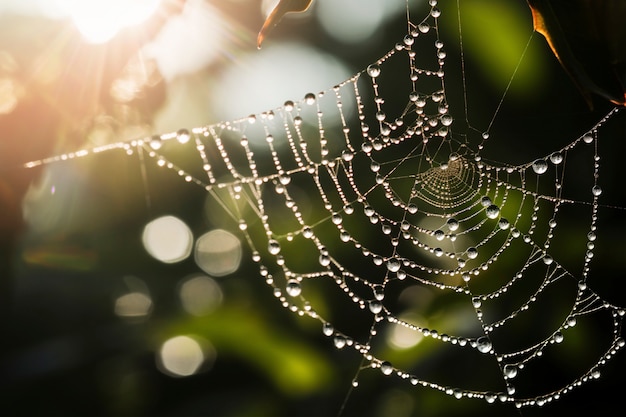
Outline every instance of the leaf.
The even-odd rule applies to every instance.
[[[263,41],[270,30],[277,26],[284,15],[291,12],[304,12],[309,8],[313,1],[314,0],[280,0],[279,2],[267,18],[257,37],[257,46],[260,50]]]
[[[626,2],[609,0],[526,0],[532,12],[534,29],[544,36],[550,48],[582,94],[590,107],[593,108],[592,92],[620,106],[626,106],[626,31],[623,20],[626,15]]]

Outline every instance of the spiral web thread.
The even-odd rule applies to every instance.
[[[63,155],[25,164],[30,167],[116,149],[146,156],[145,160],[205,189],[238,225],[262,277],[283,307],[295,314],[319,321],[323,332],[338,349],[353,350],[363,357],[362,367],[352,383],[355,387],[364,369],[376,369],[385,375],[396,375],[410,384],[430,388],[458,398],[478,398],[490,403],[498,401],[521,407],[546,404],[588,381],[598,378],[601,369],[625,344],[620,331],[624,309],[605,301],[586,285],[592,261],[600,193],[599,179],[598,131],[615,114],[614,110],[570,144],[530,163],[515,166],[485,162],[480,156],[488,135],[456,134],[446,95],[444,71],[445,53],[438,35],[439,8],[433,0],[426,15],[419,21],[408,20],[408,33],[401,42],[365,70],[327,91],[308,94],[301,100],[285,102],[283,107],[239,119]],[[386,357],[389,351],[378,337],[396,327],[432,342],[435,350],[451,349],[452,354],[467,355],[468,360],[489,359],[498,376],[493,387],[472,389],[420,374],[419,365],[395,366]],[[613,332],[602,349],[579,374],[539,393],[520,394],[515,385],[527,368],[558,349],[581,319],[604,313]],[[431,329],[401,312],[398,296],[404,289],[418,287],[466,307],[474,324]],[[552,253],[553,242],[558,236],[561,212],[579,206],[585,208],[587,227],[582,266],[567,270]],[[509,336],[520,331],[517,322],[543,300],[556,295],[567,308],[549,323],[554,326],[511,343]],[[581,199],[568,197],[566,162],[570,155],[585,159],[593,166],[588,191]],[[324,314],[317,311],[316,302],[328,289],[344,300],[346,311]],[[177,162],[167,151],[185,146],[197,154],[195,161]],[[342,323],[343,314],[367,323],[362,329]]]

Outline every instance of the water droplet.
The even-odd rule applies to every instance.
[[[546,254],[543,258],[543,262],[547,265],[549,265],[553,263],[553,259],[550,255]]]
[[[496,401],[497,397],[497,395],[492,393],[486,393],[484,397],[486,401],[490,404],[492,404]]]
[[[593,136],[591,134],[587,134],[583,137],[583,141],[588,144],[592,143],[593,141]]]
[[[311,105],[315,104],[316,100],[316,95],[313,93],[307,93],[304,98],[307,105]]]
[[[425,33],[429,32],[430,28],[430,25],[427,23],[423,22],[418,25],[418,29],[421,33]]]
[[[564,339],[564,338],[563,334],[559,331],[558,331],[553,335],[552,340],[556,343],[561,343]]]
[[[417,213],[418,209],[416,205],[414,204],[409,204],[407,207],[408,212],[411,214],[413,214]]]
[[[548,166],[547,162],[543,159],[536,159],[532,164],[532,168],[535,173],[540,175],[546,172],[548,168]]]
[[[410,35],[406,35],[403,40],[404,44],[408,46],[411,46],[414,42],[414,38]]]
[[[151,139],[149,144],[152,149],[157,150],[161,148],[162,146],[162,141],[160,136],[153,136]]]
[[[332,220],[333,224],[338,225],[340,225],[343,221],[343,220],[342,216],[338,213],[334,213],[332,216]]]
[[[443,231],[439,229],[440,230],[436,230],[434,233],[435,238],[440,241],[444,239],[445,237],[445,233]]]
[[[326,266],[330,265],[331,261],[330,257],[326,254],[321,254],[319,257],[319,261],[320,265],[325,266]]]
[[[268,243],[268,250],[270,254],[275,255],[279,254],[281,250],[281,248],[279,242],[273,239],[270,239]]]
[[[369,309],[373,314],[377,314],[381,312],[383,310],[383,306],[381,302],[376,300],[373,300],[369,302]]]
[[[450,231],[456,231],[459,227],[459,223],[456,219],[452,218],[449,218],[447,221],[447,225]]]
[[[387,261],[387,269],[391,272],[396,272],[400,269],[401,265],[401,262],[396,258],[392,258]]]
[[[473,297],[472,300],[472,304],[474,308],[480,308],[482,304],[482,302],[480,298],[478,297]]]
[[[323,324],[323,326],[322,331],[325,336],[330,336],[334,334],[334,327],[329,323],[327,322]]]
[[[492,200],[487,196],[483,196],[481,199],[481,204],[483,207],[487,207],[491,205],[492,205]]]
[[[563,154],[562,156],[561,152],[555,152],[550,155],[550,160],[553,164],[557,165],[561,163],[562,163],[563,159]]]
[[[484,336],[479,338],[476,341],[476,347],[479,352],[484,353],[489,353],[492,349],[492,344],[488,337]]]
[[[517,376],[518,370],[517,366],[509,364],[508,364],[504,366],[503,371],[505,377],[511,379],[509,378],[514,378]]]
[[[190,132],[186,129],[182,128],[184,129],[179,129],[177,132],[177,141],[182,144],[184,144],[188,142],[190,138]]]
[[[287,283],[286,287],[286,291],[289,296],[295,297],[299,296],[301,293],[301,287],[300,283],[296,280],[294,279],[290,279]]]
[[[439,248],[435,248],[433,251],[433,254],[434,252],[435,256],[440,257],[442,256],[444,252],[443,249]]]
[[[494,219],[498,217],[500,213],[500,210],[498,206],[493,204],[486,208],[486,216],[490,219]]]
[[[354,155],[351,151],[345,150],[344,150],[341,155],[342,159],[343,160],[347,162],[351,161],[354,157]]]
[[[372,163],[370,165],[370,169],[371,171],[376,173],[377,172],[380,170],[380,164],[378,162],[372,161]]]
[[[379,76],[381,72],[380,66],[376,64],[372,64],[367,67],[367,72],[370,77],[375,78]]]
[[[279,180],[280,184],[284,185],[288,185],[291,181],[291,177],[289,175],[285,174],[279,176]]]
[[[242,220],[239,221],[239,225],[238,226],[241,231],[242,229],[242,231],[247,229],[247,225],[246,221],[242,219]]]
[[[587,239],[590,241],[595,241],[596,239],[596,234],[593,232],[589,232],[587,235]]]
[[[381,285],[376,285],[373,287],[373,291],[375,299],[380,301],[384,299],[384,287]]]
[[[342,349],[346,344],[346,338],[340,335],[336,335],[334,339],[334,344],[337,349]]]
[[[390,362],[386,361],[385,361],[380,364],[380,366],[381,372],[385,375],[390,375],[393,371],[393,366]]]
[[[466,252],[467,256],[471,259],[475,259],[478,255],[478,250],[474,247],[469,247]]]
[[[592,194],[595,196],[600,196],[602,194],[602,190],[600,186],[596,185],[592,187]]]
[[[294,108],[294,102],[290,100],[288,100],[284,102],[284,109],[289,112],[293,110]]]

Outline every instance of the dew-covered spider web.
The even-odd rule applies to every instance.
[[[111,151],[141,156],[144,163],[179,176],[181,181],[203,188],[232,220],[249,249],[260,278],[287,312],[318,322],[320,331],[336,349],[355,352],[362,359],[350,388],[355,389],[373,374],[405,381],[408,386],[439,391],[453,398],[505,403],[519,407],[542,406],[601,376],[602,370],[625,344],[620,330],[625,309],[602,298],[588,281],[593,270],[598,218],[602,200],[600,153],[603,129],[619,111],[614,110],[569,141],[526,163],[499,162],[483,157],[492,142],[506,143],[507,138],[490,135],[490,125],[474,127],[469,106],[455,110],[449,104],[446,48],[439,35],[440,10],[433,0],[422,14],[407,13],[407,33],[389,52],[349,79],[329,89],[286,101],[283,106],[242,118],[67,154],[29,163],[29,167]],[[548,371],[563,351],[573,356],[571,374]],[[581,341],[577,329],[599,321],[604,323],[592,341]],[[389,347],[388,339],[400,347],[420,347],[407,351],[424,358],[415,361]],[[456,363],[456,368],[431,367],[435,357]],[[442,319],[436,309],[420,308],[428,304],[452,312]],[[331,309],[325,299],[339,300],[340,310]],[[467,383],[470,374],[477,374],[475,383]],[[564,253],[580,253],[574,261]],[[180,157],[182,148],[194,157]]]

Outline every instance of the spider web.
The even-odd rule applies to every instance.
[[[569,143],[527,163],[513,165],[484,159],[483,151],[495,139],[463,120],[455,120],[449,104],[445,73],[446,52],[439,35],[440,10],[432,0],[428,12],[417,20],[409,18],[407,35],[386,54],[350,79],[325,91],[308,93],[303,99],[286,101],[282,107],[239,119],[58,156],[25,164],[31,167],[117,149],[142,158],[206,190],[238,226],[262,278],[283,307],[294,314],[312,318],[337,349],[355,351],[363,360],[351,384],[356,388],[368,369],[455,397],[513,404],[518,407],[543,405],[600,376],[601,370],[625,343],[620,330],[624,309],[603,299],[587,285],[593,261],[600,197],[599,131],[618,112],[614,110]],[[605,338],[598,338],[593,357],[586,355],[573,375],[555,375],[550,381],[529,382],[558,355],[577,342],[576,327],[596,316],[607,322]],[[563,255],[573,216],[586,229],[569,244],[582,253],[575,263]],[[392,334],[409,346],[422,357],[417,363],[391,350],[382,336]],[[462,365],[457,372],[434,370],[422,364],[437,356],[451,358]],[[439,302],[454,312],[454,320],[438,319],[427,305]],[[467,386],[458,373],[477,372],[476,386]],[[195,154],[195,159],[179,158],[174,150],[183,147]],[[341,299],[342,311],[333,311],[323,299]],[[570,167],[571,159],[593,168],[584,172]],[[552,317],[540,316],[549,305]]]

